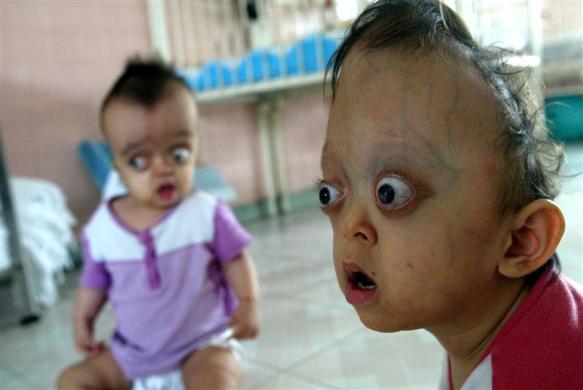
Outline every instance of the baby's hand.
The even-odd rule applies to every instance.
[[[259,331],[258,304],[257,299],[242,299],[239,304],[239,306],[233,314],[229,324],[233,328],[234,337],[238,339],[248,339],[255,338]]]
[[[75,326],[75,344],[78,350],[87,356],[94,356],[101,353],[105,350],[105,345],[101,342],[95,342],[93,339],[93,334],[92,325],[87,321],[76,321]]]

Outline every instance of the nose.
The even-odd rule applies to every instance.
[[[366,210],[360,207],[353,207],[347,211],[343,223],[342,230],[343,236],[348,240],[368,246],[374,246],[377,242],[378,236],[375,228],[370,219]]]
[[[153,167],[152,165],[154,175],[157,176],[163,176],[172,173],[172,164],[164,158],[161,156],[155,156],[153,160]]]

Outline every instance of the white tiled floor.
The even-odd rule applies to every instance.
[[[244,343],[248,356],[243,385],[243,389],[318,389],[341,388],[349,389],[366,388],[426,389],[436,388],[439,375],[442,353],[438,343],[425,331],[405,332],[389,335],[372,332],[363,327],[352,309],[339,294],[331,263],[331,232],[327,219],[316,210],[308,210],[277,219],[257,222],[247,226],[256,238],[251,250],[258,268],[262,290],[262,332],[257,340]],[[27,327],[16,327],[0,330],[0,389],[51,389],[58,371],[78,358],[72,345],[70,316],[72,311],[74,275],[72,275],[58,305],[45,312],[40,323]],[[565,182],[563,194],[557,200],[565,211],[568,229],[559,249],[564,273],[583,285],[583,175]],[[583,145],[568,147],[567,172],[583,171]],[[105,339],[113,323],[111,313],[107,310],[98,322],[97,334]]]

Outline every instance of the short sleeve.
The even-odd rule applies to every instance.
[[[83,262],[83,266],[79,280],[80,284],[85,287],[95,289],[107,289],[111,284],[111,280],[109,272],[107,271],[103,262],[96,262],[92,257],[89,250],[89,244],[87,239],[84,234],[81,237],[81,241]]]
[[[242,252],[252,241],[252,237],[241,225],[228,205],[223,201],[219,199],[216,207],[214,219],[214,233],[210,248],[214,253],[220,262],[226,262],[232,259]]]

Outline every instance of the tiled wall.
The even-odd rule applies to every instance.
[[[137,53],[148,53],[151,49],[145,0],[98,0],[35,1],[1,0],[0,5],[0,122],[3,128],[5,154],[11,174],[44,178],[56,182],[66,193],[73,211],[82,223],[99,201],[96,188],[78,159],[75,150],[80,140],[86,137],[99,138],[97,108],[103,95],[129,55]],[[218,166],[239,194],[238,204],[261,199],[265,195],[261,162],[257,108],[256,103],[204,105],[201,109],[201,162]],[[321,93],[316,92],[311,96],[287,99],[283,104],[282,125],[285,135],[290,190],[296,191],[310,187],[319,170],[319,157],[325,126],[325,110]]]

